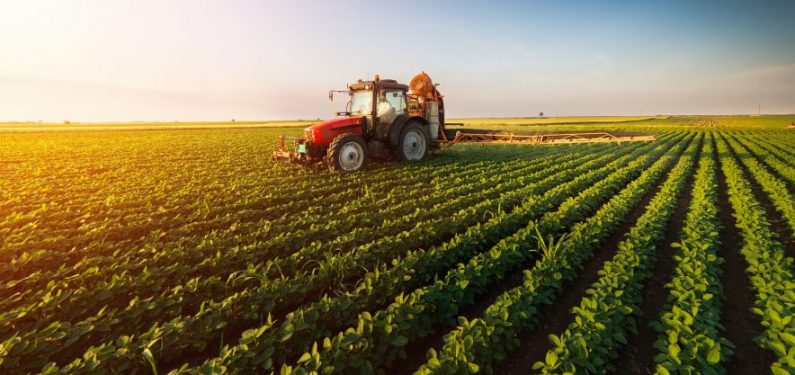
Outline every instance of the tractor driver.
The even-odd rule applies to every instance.
[[[383,123],[390,123],[394,120],[395,116],[395,109],[392,105],[386,98],[387,93],[383,89],[379,93],[377,111],[377,115],[379,119]]]

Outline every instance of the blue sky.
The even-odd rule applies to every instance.
[[[440,84],[451,116],[532,116],[543,110],[548,116],[601,115],[756,113],[759,104],[765,113],[795,113],[795,3],[788,1],[741,2],[737,1],[411,1],[389,2],[357,1],[12,1],[0,0],[0,120],[91,121],[325,118],[345,106],[342,101],[328,102],[326,90],[344,88],[346,83],[378,73],[404,82],[423,69]]]

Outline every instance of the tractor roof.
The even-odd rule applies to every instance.
[[[408,86],[404,84],[399,83],[395,80],[391,79],[381,79],[377,81],[358,81],[355,83],[349,85],[349,89],[352,91],[364,90],[373,89],[374,87],[378,89],[395,89],[408,90]]]

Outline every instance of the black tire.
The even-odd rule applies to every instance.
[[[399,161],[415,161],[423,159],[428,153],[430,149],[430,144],[428,133],[426,127],[416,122],[409,122],[402,128],[398,138],[398,142],[393,153]]]
[[[367,144],[362,136],[351,134],[341,134],[334,138],[330,145],[326,155],[326,162],[329,168],[334,171],[345,172],[352,172],[360,170],[366,163],[368,156]]]

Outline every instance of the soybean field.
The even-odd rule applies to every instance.
[[[471,119],[465,125],[536,131],[621,131],[654,133],[658,140],[646,143],[560,145],[556,146],[455,145],[417,163],[374,162],[358,173],[336,174],[321,166],[286,165],[270,160],[282,134],[300,136],[302,128],[238,124],[210,127],[54,127],[41,132],[18,126],[0,126],[0,373],[7,374],[528,374],[725,374],[795,374],[795,129],[786,128],[795,116],[661,117],[577,120]]]

